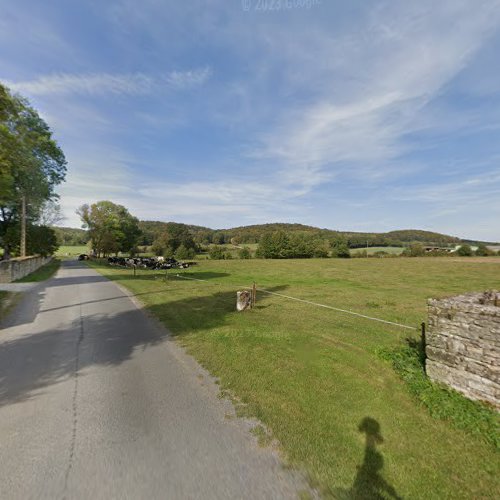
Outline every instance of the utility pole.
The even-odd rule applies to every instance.
[[[21,210],[21,230],[20,253],[20,257],[26,257],[26,198],[25,194],[22,195]]]

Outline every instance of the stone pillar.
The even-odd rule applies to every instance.
[[[237,306],[237,311],[243,311],[249,309],[251,309],[252,305],[252,293],[249,291],[244,290],[246,291],[238,291],[237,294],[237,301],[236,308]]]
[[[426,371],[431,379],[448,385],[472,399],[485,401],[500,409],[500,305],[500,292],[490,291],[483,293],[472,293],[440,300],[432,299],[428,300],[428,331],[426,337]]]

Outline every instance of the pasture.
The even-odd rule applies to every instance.
[[[404,247],[370,247],[366,248],[361,248],[351,249],[351,255],[353,255],[366,251],[368,255],[372,255],[378,252],[384,252],[393,255],[400,255],[404,251]]]
[[[92,263],[100,272],[130,289],[152,314],[159,318],[186,349],[219,380],[222,393],[233,399],[240,415],[257,417],[264,425],[254,430],[264,444],[276,439],[286,463],[306,471],[310,480],[327,498],[382,498],[389,497],[418,498],[494,498],[500,495],[499,475],[500,455],[492,443],[473,433],[454,427],[449,421],[433,418],[424,404],[415,397],[379,351],[404,345],[406,337],[418,338],[417,326],[426,319],[426,298],[500,287],[500,263],[496,260],[469,261],[465,259],[423,258],[416,259],[329,259],[269,261],[265,260],[201,261],[197,267],[185,271],[164,273],[139,270],[135,279],[130,269],[112,268],[104,264]],[[259,292],[256,309],[242,313],[235,312],[235,291],[251,287],[254,280],[260,289],[308,300],[415,327],[412,331]]]
[[[79,246],[60,246],[55,255],[57,257],[72,257],[77,256],[81,254],[88,254],[89,250],[88,246],[84,245]]]

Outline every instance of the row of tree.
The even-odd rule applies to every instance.
[[[82,205],[78,211],[84,226],[88,231],[84,233],[91,243],[93,254],[100,257],[121,253],[134,254],[139,251],[138,243],[144,243],[144,234],[141,228],[142,223],[128,212],[126,208],[108,201],[102,201],[89,205]],[[281,229],[264,233],[260,239],[255,257],[267,259],[297,259],[334,257],[347,258],[351,256],[347,239],[339,235],[327,238],[317,236],[313,238],[310,232],[302,231],[288,232]],[[191,226],[172,222],[170,223],[154,223],[155,238],[148,247],[156,256],[175,257],[180,260],[193,259],[197,253],[206,251],[211,259],[233,259],[233,252],[229,251],[227,246],[216,245],[202,246],[197,244]],[[440,255],[439,252],[427,253],[423,244],[417,242],[408,246],[402,255],[407,256]],[[480,245],[474,253],[469,245],[463,244],[458,251],[458,255],[489,255],[493,253],[484,245]],[[239,246],[237,254],[240,259],[247,259],[252,257],[250,249],[244,246]],[[152,226],[146,226],[150,231]]]
[[[332,241],[339,238],[345,241],[349,248],[384,247],[391,246],[406,247],[411,243],[419,242],[425,245],[432,245],[446,247],[454,247],[463,241],[458,238],[438,233],[419,230],[399,230],[386,233],[363,233],[336,231],[298,224],[273,223],[259,225],[245,226],[228,229],[216,230],[204,227],[192,225],[185,225],[197,245],[201,246],[231,244],[240,245],[259,243],[262,237],[266,234],[278,231],[284,231],[289,234],[296,233],[307,233],[311,239]],[[139,221],[142,234],[139,245],[151,246],[160,234],[164,232],[167,223],[158,221]],[[464,242],[476,244],[476,242]]]
[[[350,253],[346,240],[339,236],[333,239],[311,238],[310,234],[305,232],[296,232],[288,233],[282,230],[265,233],[261,238],[256,254],[257,257],[269,259],[308,258],[325,258],[330,256],[344,258],[350,258]]]
[[[55,187],[65,180],[66,162],[64,154],[54,139],[50,128],[26,99],[9,91],[4,85],[0,84],[0,244],[3,249],[3,258],[7,259],[12,255],[25,255],[29,253],[52,254],[58,246],[54,231],[49,227],[60,215]]]
[[[107,201],[100,201],[91,205],[85,204],[80,207],[77,212],[80,216],[83,226],[87,229],[86,236],[90,241],[93,254],[98,257],[105,257],[113,254],[124,253],[133,255],[139,252],[138,245],[144,242],[144,234],[141,229],[139,220],[130,214],[124,206]],[[175,223],[169,223],[160,225],[161,231],[155,234],[155,238],[150,246],[154,254],[158,256],[175,257],[182,260],[192,258],[196,255],[198,248],[187,226]]]
[[[269,224],[248,226],[225,230],[215,230],[199,226],[153,221],[139,221],[139,228],[142,232],[137,245],[150,247],[154,244],[161,243],[162,234],[171,232],[172,224],[183,230],[184,234],[189,235],[197,249],[214,245],[232,244],[238,246],[254,243],[259,243],[264,235],[282,230],[289,235],[296,234],[307,234],[309,240],[334,242],[342,241],[350,248],[380,247],[393,246],[406,248],[411,244],[419,243],[423,245],[446,247],[454,247],[462,243],[478,244],[478,242],[463,241],[454,237],[428,231],[414,230],[402,230],[385,233],[364,233],[342,232],[316,228],[298,224]],[[67,234],[76,230],[63,228],[60,238],[62,244],[70,244],[62,241],[78,237],[74,234]],[[193,243],[189,242],[186,248],[194,248]],[[170,246],[163,244],[163,251]]]
[[[56,234],[57,240],[59,245],[70,246],[79,246],[86,245],[89,239],[87,230],[77,228],[61,227],[53,227]]]

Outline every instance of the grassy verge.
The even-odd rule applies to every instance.
[[[378,252],[384,252],[390,254],[399,255],[403,252],[404,248],[402,247],[369,247],[367,248],[361,248],[351,249],[351,256],[361,252],[365,252],[369,255],[372,255]]]
[[[0,322],[4,316],[9,302],[10,295],[12,295],[4,291],[0,291]]]
[[[390,361],[393,367],[407,385],[408,390],[428,409],[432,417],[448,421],[457,428],[464,430],[494,446],[500,451],[500,430],[499,425],[500,421],[498,413],[492,408],[484,404],[472,401],[466,398],[458,392],[438,384],[432,383],[425,373],[424,369],[425,363],[422,343],[409,338],[405,345],[394,349],[381,350],[379,354],[381,358]]]
[[[52,261],[45,265],[41,267],[37,270],[21,279],[16,281],[18,283],[22,283],[39,282],[44,281],[52,277],[58,270],[61,262],[57,259],[53,259]]]
[[[491,442],[433,416],[409,391],[406,384],[389,363],[377,354],[381,349],[393,350],[404,344],[407,331],[263,293],[259,294],[257,307],[247,313],[235,313],[235,293],[255,281],[261,288],[417,327],[426,317],[426,298],[498,287],[499,263],[454,262],[449,259],[333,259],[303,261],[203,261],[183,276],[207,281],[199,282],[140,270],[135,278],[130,271],[94,264],[100,272],[128,287],[144,304],[146,308],[168,326],[180,343],[220,381],[221,388],[238,400],[239,413],[257,417],[279,443],[289,464],[303,469],[327,498],[382,498],[395,495],[406,498],[493,498],[500,493],[499,477],[500,455]]]

